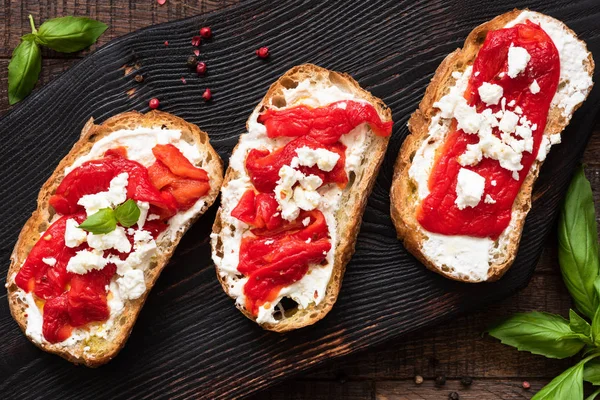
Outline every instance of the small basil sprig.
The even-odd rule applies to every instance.
[[[81,50],[96,42],[99,36],[107,29],[107,25],[89,18],[68,16],[49,20],[43,23],[38,30],[34,25],[33,17],[29,14],[29,19],[32,32],[23,36],[20,43],[15,49],[9,64],[8,83],[8,89],[9,103],[12,105],[20,101],[30,93],[38,80],[42,61],[40,45],[61,52],[69,53]]]
[[[598,239],[594,206],[591,187],[584,174],[583,168],[579,168],[575,174],[562,207],[559,222],[559,262],[562,276],[578,310],[582,315],[573,310],[569,311],[569,322],[557,315],[539,312],[521,313],[512,316],[488,330],[490,335],[499,339],[504,343],[522,350],[552,358],[563,358],[572,356],[584,350],[581,357],[586,357],[554,379],[532,398],[533,400],[550,399],[583,400],[583,380],[587,381],[596,386],[600,386],[600,359],[594,360],[600,353],[600,262],[598,252]],[[590,395],[587,399],[592,400],[600,393],[600,389]]]
[[[83,223],[79,225],[79,228],[94,234],[105,234],[115,230],[118,223],[125,227],[129,227],[137,223],[140,215],[140,211],[135,201],[129,199],[114,210],[111,208],[105,208],[87,217],[87,218]]]

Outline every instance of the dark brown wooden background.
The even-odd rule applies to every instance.
[[[529,286],[520,293],[486,310],[445,323],[438,327],[388,344],[378,349],[345,358],[257,395],[256,399],[391,399],[445,399],[450,391],[458,391],[463,399],[516,399],[529,398],[537,390],[569,365],[569,360],[557,361],[518,352],[482,335],[485,328],[491,321],[516,311],[542,310],[566,315],[571,303],[560,276],[556,259],[556,238],[551,236]],[[12,49],[17,46],[21,35],[29,32],[28,14],[32,13],[37,24],[46,19],[67,15],[84,15],[101,20],[109,25],[109,29],[99,41],[100,45],[134,30],[153,24],[182,18],[237,3],[237,0],[215,1],[202,0],[180,1],[168,0],[162,7],[153,0],[3,0],[0,10],[0,116],[10,110],[7,100],[7,69]],[[594,189],[596,202],[600,205],[600,123],[596,123],[595,131],[584,157],[588,176]],[[84,54],[66,55],[44,50],[43,67],[39,84],[43,85],[77,62]],[[462,376],[472,376],[475,381],[470,389],[464,391],[458,382]],[[448,376],[448,383],[442,388],[435,388],[432,379],[439,375]],[[419,387],[412,382],[417,373],[426,379]],[[529,381],[533,387],[528,392],[520,388],[523,380]],[[5,301],[6,294],[1,294],[0,301]]]

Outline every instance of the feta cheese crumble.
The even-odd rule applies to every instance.
[[[48,258],[42,258],[43,263],[51,267],[55,266],[57,261],[55,258],[51,257],[46,257]]]
[[[318,205],[320,200],[320,194],[315,190],[323,184],[321,178],[315,175],[306,175],[290,166],[284,165],[279,172],[280,178],[275,189],[275,197],[281,209],[281,217],[292,222],[298,217],[301,209],[308,211],[315,209]],[[294,187],[298,182],[299,186]]]
[[[515,132],[519,119],[518,115],[516,113],[509,111],[505,111],[503,116],[499,123],[499,129],[503,132],[507,133],[511,133]]]
[[[484,102],[488,105],[497,105],[503,95],[503,88],[499,85],[495,84],[491,84],[487,82],[485,82],[478,88],[478,92],[481,99]]]
[[[94,269],[98,270],[102,270],[106,265],[108,261],[103,257],[103,252],[98,250],[83,250],[76,253],[67,263],[66,270],[73,273],[82,275]]]
[[[312,167],[316,164],[319,169],[326,172],[330,172],[335,166],[340,158],[339,154],[323,148],[313,149],[305,146],[295,149],[298,156],[293,158],[290,165],[293,169],[299,166],[303,166]]]
[[[510,78],[516,78],[520,73],[524,71],[531,57],[525,48],[515,46],[511,44],[508,53],[508,69],[507,73]]]
[[[496,200],[492,198],[489,194],[486,194],[484,201],[485,203],[490,204],[495,204],[496,202]]]
[[[540,92],[541,89],[537,81],[537,80],[534,79],[534,80],[530,86],[529,88],[532,94],[536,94]]]
[[[485,178],[475,172],[462,167],[458,174],[457,179],[456,192],[457,196],[455,203],[459,209],[463,210],[467,207],[474,207],[478,205],[484,192],[485,184]]]
[[[124,299],[129,299],[131,300],[136,299],[142,296],[146,290],[146,287],[144,277],[144,271],[137,269],[131,269],[126,271],[123,275],[116,280],[117,285],[118,284],[120,296]]]
[[[76,220],[71,218],[66,221],[65,233],[64,236],[66,246],[72,248],[77,247],[86,241],[87,233],[83,230],[77,227],[79,226]]]
[[[88,233],[87,240],[89,246],[94,249],[101,250],[113,249],[113,248],[122,253],[129,253],[132,247],[130,242],[123,227],[117,226],[114,230],[105,234],[98,234]]]

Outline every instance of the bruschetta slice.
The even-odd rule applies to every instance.
[[[399,236],[406,248],[428,268],[450,279],[467,282],[493,281],[499,279],[509,268],[515,259],[526,215],[531,207],[531,192],[542,164],[551,146],[560,142],[560,135],[591,90],[594,61],[585,44],[564,23],[546,15],[526,10],[515,10],[499,16],[475,29],[467,38],[463,47],[448,55],[438,68],[417,110],[412,115],[408,124],[411,133],[404,142],[397,159],[391,193],[391,214]]]
[[[21,231],[13,252],[7,279],[8,299],[12,315],[29,339],[43,350],[57,354],[75,363],[92,367],[104,364],[116,356],[127,340],[147,296],[186,230],[216,200],[222,181],[223,169],[221,160],[210,144],[207,134],[194,125],[167,113],[152,111],[145,114],[130,112],[117,115],[96,126],[92,118],[84,127],[80,138],[41,189],[36,209]]]
[[[291,69],[272,85],[247,122],[247,133],[242,135],[231,157],[221,194],[221,204],[213,229],[212,239],[213,255],[219,279],[226,293],[234,299],[239,310],[266,329],[283,332],[313,324],[327,314],[337,299],[346,265],[351,258],[367,199],[372,188],[392,131],[391,113],[384,103],[363,89],[349,75],[306,64]]]

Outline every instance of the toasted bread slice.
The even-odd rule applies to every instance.
[[[417,110],[412,115],[408,124],[411,133],[403,143],[396,163],[391,193],[391,215],[399,237],[404,243],[405,247],[429,269],[451,279],[467,282],[494,281],[500,278],[509,268],[515,259],[526,215],[531,207],[531,192],[550,144],[558,142],[561,133],[568,124],[574,111],[580,106],[591,90],[594,62],[584,43],[577,38],[576,34],[560,21],[542,14],[525,10],[513,10],[475,28],[467,38],[462,49],[458,49],[446,57],[436,71]],[[439,250],[448,236],[432,234],[424,230],[416,219],[416,211],[421,200],[418,181],[408,172],[419,157],[423,157],[425,146],[430,145],[436,146],[442,143],[448,131],[436,139],[431,136],[432,128],[448,125],[450,121],[439,117],[440,111],[432,105],[446,94],[458,82],[453,73],[463,73],[474,61],[488,33],[527,20],[540,24],[554,41],[561,58],[561,74],[558,89],[551,106],[538,159],[533,164],[512,207],[512,218],[508,227],[497,240],[462,237],[458,236],[454,248],[461,247],[463,259],[470,257],[469,251],[481,251],[482,240],[490,240],[487,274],[480,275],[460,272],[455,264],[437,262],[432,255],[436,246]],[[428,169],[419,172],[428,178],[432,162]]]
[[[81,340],[70,340],[54,344],[27,336],[41,349],[58,355],[74,363],[95,367],[105,363],[113,359],[125,344],[148,294],[173,253],[183,235],[194,222],[216,199],[222,182],[223,168],[221,159],[210,145],[208,135],[196,126],[168,113],[157,111],[151,111],[145,114],[137,112],[127,112],[114,116],[100,125],[95,125],[92,117],[84,126],[80,138],[61,162],[40,191],[37,202],[38,206],[21,231],[13,251],[7,279],[8,298],[11,312],[23,332],[27,334],[28,316],[28,306],[24,292],[15,283],[14,278],[33,246],[49,226],[55,212],[49,204],[49,199],[65,175],[65,170],[81,157],[89,153],[95,143],[114,132],[121,130],[131,130],[142,127],[177,130],[181,131],[181,139],[190,144],[197,147],[203,159],[197,166],[202,168],[209,174],[210,192],[191,208],[192,213],[175,215],[181,217],[181,225],[176,229],[170,227],[157,238],[156,242],[158,250],[144,274],[146,289],[142,296],[134,300],[124,300],[124,309],[101,337],[92,335]]]
[[[280,309],[279,319],[275,321],[261,322],[236,301],[237,308],[249,318],[260,323],[264,329],[280,332],[288,331],[310,325],[323,318],[330,310],[338,297],[346,265],[352,256],[367,198],[372,189],[390,137],[375,136],[368,127],[365,134],[368,141],[356,171],[350,173],[350,181],[347,188],[343,190],[339,208],[332,216],[337,224],[337,235],[332,240],[332,249],[328,255],[328,264],[331,268],[331,273],[326,286],[326,292],[319,303],[312,302],[284,311]],[[252,113],[247,123],[248,133],[257,123],[257,117],[265,108],[283,108],[312,101],[320,90],[331,88],[339,89],[348,96],[346,100],[353,98],[368,102],[376,109],[382,121],[391,121],[391,112],[383,102],[366,91],[348,74],[335,72],[310,64],[293,67],[274,83]],[[229,199],[236,190],[232,188],[245,175],[244,162],[248,150],[253,147],[265,145],[265,141],[254,142],[247,134],[242,136],[232,155],[229,168],[226,172],[222,194],[221,205],[214,224],[212,237],[213,255],[217,270],[217,276],[225,291],[233,298],[240,297],[231,292],[242,277],[233,271],[224,271],[224,252],[238,251],[227,244],[235,235],[236,229],[248,229],[248,225],[240,227],[233,218],[227,215],[232,211],[226,200],[230,199],[231,207],[236,205],[239,198]],[[286,91],[297,89],[297,92],[286,100]],[[286,142],[271,143],[272,148],[278,148]],[[235,263],[237,269],[237,255],[234,254]]]

